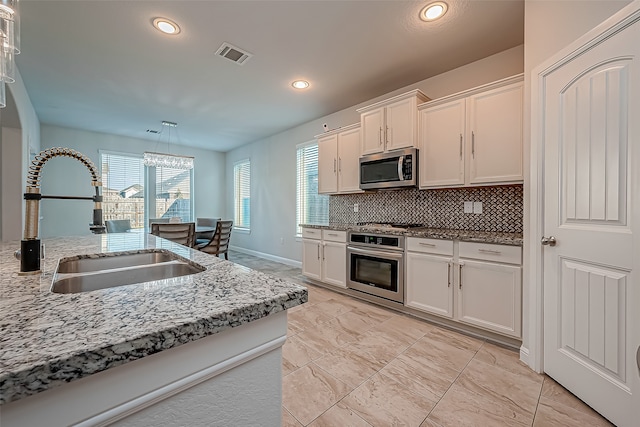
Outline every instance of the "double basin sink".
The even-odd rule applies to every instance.
[[[55,293],[79,293],[114,287],[167,279],[199,273],[206,270],[206,268],[190,262],[169,251],[158,249],[144,252],[130,253],[117,253],[93,255],[86,258],[64,258],[59,261],[53,280],[51,291]]]

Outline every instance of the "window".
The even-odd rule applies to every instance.
[[[329,222],[329,196],[318,194],[318,145],[316,141],[297,145],[297,186],[296,209],[296,234],[301,235],[301,228],[299,224],[306,224],[327,225]]]
[[[157,166],[155,167],[148,167],[149,177],[149,188],[155,188],[155,194],[149,194],[149,218],[169,218],[178,217],[183,222],[193,222],[193,199],[191,196],[192,192],[193,170],[178,169],[164,166]],[[150,181],[154,179],[154,184]]]
[[[248,159],[238,162],[234,166],[234,228],[250,230],[250,160]]]
[[[145,168],[142,156],[130,154],[101,151],[102,188],[103,198],[103,220],[129,219],[133,228],[144,229],[147,222],[144,218],[166,218],[179,217],[182,222],[193,222],[193,186],[193,170],[187,170],[161,166]]]
[[[130,154],[123,154],[107,152],[101,152],[102,189],[103,199],[102,205],[103,213],[103,220],[129,219],[133,228],[144,228],[145,221],[144,208],[144,184],[145,172],[142,157]]]

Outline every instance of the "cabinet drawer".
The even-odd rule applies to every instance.
[[[521,265],[522,263],[522,248],[518,246],[501,245],[469,242],[460,242],[459,247],[459,258],[470,258],[505,263]]]
[[[342,243],[346,243],[347,239],[346,233],[345,231],[327,230],[322,230],[322,237],[325,241],[329,241]]]
[[[304,228],[303,226],[302,231],[302,236],[303,238],[312,239],[316,239],[320,240],[322,236],[322,231],[321,229],[309,228]]]
[[[409,251],[453,256],[453,241],[451,240],[434,239],[426,238],[418,238],[410,237],[406,239],[406,249]]]

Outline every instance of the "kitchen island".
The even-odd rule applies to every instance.
[[[144,233],[117,233],[45,240],[46,250],[40,275],[18,277],[19,261],[12,257],[20,242],[0,243],[0,419],[3,427],[15,425],[106,425],[112,423],[126,425],[249,425],[279,423],[281,407],[281,347],[286,338],[286,310],[307,301],[307,290],[303,287]],[[59,258],[96,254],[158,250],[169,251],[206,270],[196,274],[88,292],[61,294],[49,292]]]

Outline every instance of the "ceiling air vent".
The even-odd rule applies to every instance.
[[[249,59],[254,55],[228,43],[224,42],[216,52],[216,55],[226,58],[237,64],[242,65]]]

